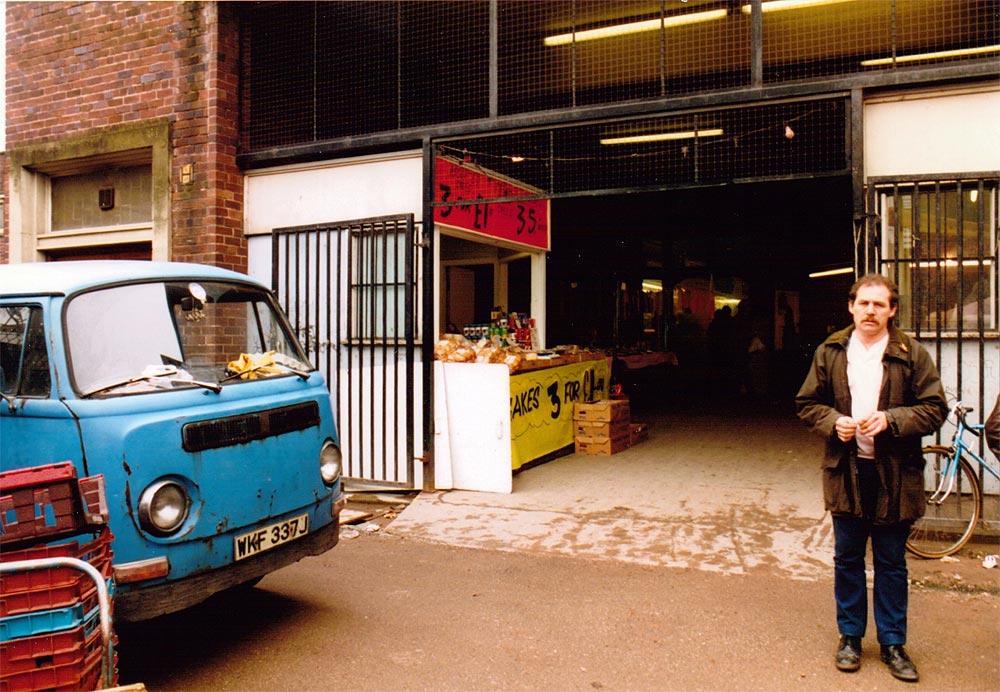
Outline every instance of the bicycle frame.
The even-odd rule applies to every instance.
[[[970,456],[984,469],[1000,481],[1000,474],[995,470],[964,441],[964,434],[967,429],[980,434],[985,429],[984,424],[968,424],[965,419],[968,410],[963,408],[960,402],[954,406],[952,413],[956,416],[957,424],[950,447],[951,454],[947,465],[941,475],[941,479],[933,495],[928,499],[929,503],[940,505],[947,499],[954,489],[958,475],[959,461],[964,452]]]

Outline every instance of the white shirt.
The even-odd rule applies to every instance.
[[[856,420],[864,419],[877,410],[883,374],[882,360],[888,341],[888,333],[869,348],[862,343],[855,331],[850,337],[847,353],[847,373],[852,402],[851,416]],[[856,432],[855,437],[858,448],[858,455],[863,458],[875,458],[874,438]]]

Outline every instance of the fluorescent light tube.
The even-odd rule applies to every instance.
[[[835,4],[839,4],[845,2],[852,2],[855,0],[771,0],[763,2],[761,8],[763,13],[778,11],[799,9],[808,7]],[[753,7],[749,4],[745,4],[740,7],[743,14],[751,14]]]
[[[728,14],[726,9],[712,10],[685,14],[608,26],[544,37],[543,42],[545,46],[554,46],[565,45],[577,42],[600,39],[697,23],[725,18]]]
[[[815,272],[808,274],[808,278],[820,278],[830,276],[852,273],[854,271],[853,267],[843,267],[841,268]]]
[[[945,260],[937,260],[921,261],[917,263],[917,267],[924,268],[956,267],[960,265],[956,259],[947,259]],[[962,266],[970,266],[972,267],[979,266],[981,260],[973,259],[962,260]],[[992,259],[984,258],[981,263],[985,266],[989,266],[993,264]]]
[[[650,142],[676,140],[718,136],[723,135],[723,130],[719,128],[692,131],[685,131],[665,132],[615,137],[601,138],[600,143],[604,145],[645,143]]]
[[[900,56],[879,58],[875,59],[869,59],[861,61],[861,66],[877,66],[894,64],[892,62],[900,63],[911,62],[923,60],[931,60],[984,54],[1000,52],[1000,45],[992,45],[970,48],[956,49]]]

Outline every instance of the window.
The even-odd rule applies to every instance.
[[[916,331],[992,331],[997,329],[997,256],[996,239],[997,217],[997,188],[995,180],[957,181],[899,184],[879,188],[882,230],[883,265],[901,289],[897,323],[904,329]]]
[[[394,225],[379,225],[352,234],[353,247],[351,329],[353,339],[380,339],[397,342],[406,337],[406,261],[407,235],[404,229],[397,229]]]
[[[0,306],[0,391],[9,396],[25,396],[46,397],[50,394],[51,382],[41,308],[25,306]]]

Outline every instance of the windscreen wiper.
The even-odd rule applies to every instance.
[[[222,387],[218,384],[171,376],[179,375],[176,366],[166,365],[156,372],[123,379],[83,393],[80,398],[87,398],[106,391],[131,384],[156,379],[166,379],[170,381],[204,388],[212,391],[217,394],[221,392]]]
[[[310,376],[308,372],[294,368],[285,364],[274,361],[254,366],[240,372],[235,372],[222,378],[219,382],[223,383],[238,378],[248,373],[252,373],[265,368],[274,367],[278,367],[298,376],[304,380],[308,380]]]

